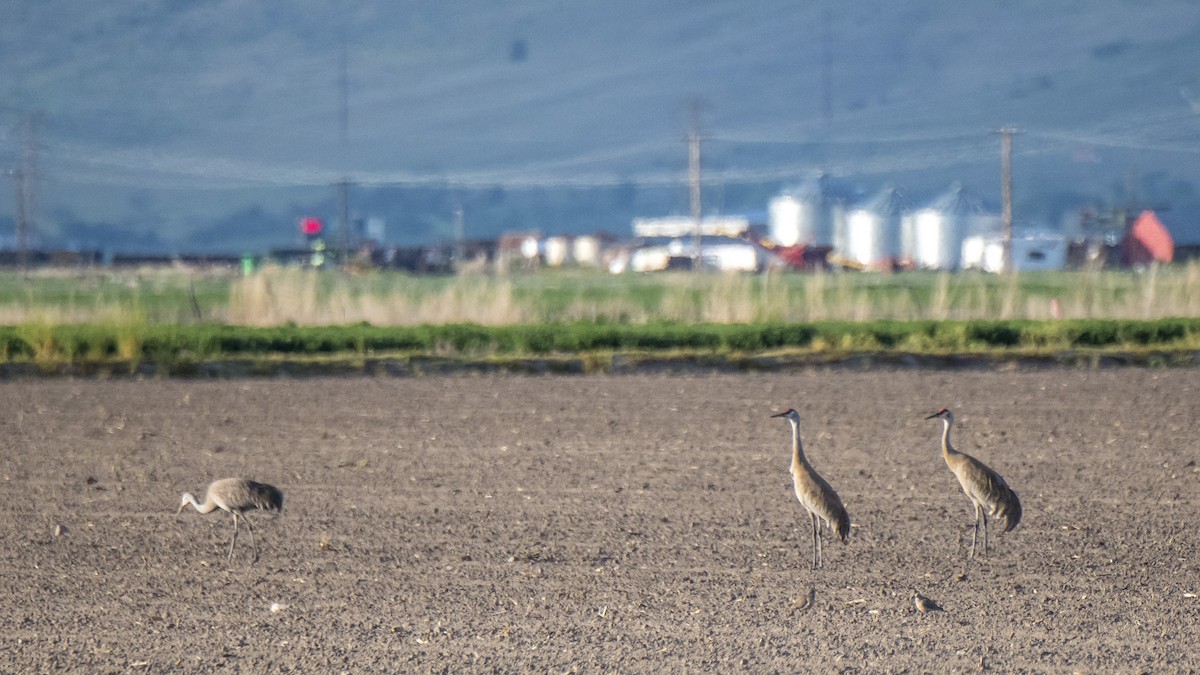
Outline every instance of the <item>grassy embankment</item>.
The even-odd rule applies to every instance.
[[[277,372],[281,364],[333,371],[395,367],[412,372],[463,360],[481,367],[527,367],[535,369],[602,370],[640,361],[767,367],[788,361],[811,362],[869,354],[876,357],[969,355],[984,358],[1039,357],[1067,363],[1090,363],[1111,354],[1151,363],[1191,362],[1200,343],[1200,267],[1192,265],[1134,274],[1119,272],[1041,273],[1008,278],[976,274],[842,274],[739,276],[673,275],[612,277],[596,273],[566,272],[490,277],[421,278],[379,272],[353,276],[272,270],[245,279],[180,273],[48,275],[23,281],[9,275],[0,281],[0,365],[54,372],[203,372],[204,363],[236,364],[244,372]]]

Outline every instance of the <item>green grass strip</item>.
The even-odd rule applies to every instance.
[[[112,361],[168,363],[182,360],[191,362],[224,358],[398,353],[473,358],[492,355],[578,355],[601,352],[765,353],[774,350],[942,354],[1008,351],[1035,352],[1078,349],[1200,349],[1200,318],[1145,320],[890,321],[739,324],[694,324],[672,323],[626,324],[598,322],[505,326],[457,324],[404,327],[377,327],[364,324],[322,327],[287,326],[262,328],[208,324],[147,325],[143,324],[24,325],[0,327],[0,363],[55,364]]]

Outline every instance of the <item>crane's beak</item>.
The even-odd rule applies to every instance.
[[[186,505],[186,503],[182,503],[179,507],[176,513],[177,516],[181,513]]]
[[[926,420],[940,417],[942,412],[938,412],[928,416],[924,419]]]
[[[772,415],[769,417],[774,418],[784,417],[787,415],[787,411],[781,413]]]

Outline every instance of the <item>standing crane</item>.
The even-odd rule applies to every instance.
[[[772,416],[785,418],[791,423],[793,439],[793,448],[791,470],[796,497],[809,513],[812,526],[813,552],[812,570],[823,566],[823,553],[820,538],[821,523],[838,534],[844,544],[848,538],[850,527],[850,518],[839,497],[829,484],[813,468],[806,458],[803,450],[799,427],[800,421],[799,412],[790,408],[786,411]]]
[[[965,493],[971,500],[975,509],[975,520],[969,557],[974,557],[978,532],[981,520],[983,525],[983,551],[986,558],[988,542],[988,517],[1005,519],[1005,533],[1017,527],[1022,517],[1022,508],[1017,493],[1011,489],[999,474],[975,458],[954,449],[950,442],[950,433],[954,420],[953,414],[945,407],[924,419],[940,418],[944,423],[942,438],[942,449],[945,462],[958,479]]]
[[[208,486],[205,501],[200,504],[191,493],[186,492],[182,494],[182,499],[177,515],[189,504],[202,514],[207,514],[218,508],[232,514],[234,525],[234,530],[226,560],[231,560],[236,542],[240,520],[245,520],[254,550],[254,560],[258,561],[258,551],[249,519],[245,516],[245,511],[252,509],[272,511],[283,511],[283,494],[279,489],[271,485],[241,478],[226,478],[215,481]]]

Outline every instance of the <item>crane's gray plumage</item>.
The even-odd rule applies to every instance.
[[[988,517],[1005,520],[1005,533],[1017,527],[1022,517],[1022,508],[1017,493],[1011,489],[999,474],[972,456],[955,450],[950,442],[950,433],[954,420],[953,414],[945,407],[925,419],[940,418],[944,423],[942,442],[943,456],[948,466],[958,479],[964,491],[974,504],[976,517],[969,556],[974,557],[976,543],[979,526],[982,519],[984,536],[984,555],[987,556],[988,540]]]
[[[797,410],[789,409],[772,417],[785,417],[791,424],[793,435],[793,448],[791,470],[796,497],[809,513],[812,526],[813,548],[813,569],[823,566],[823,553],[820,538],[821,523],[833,531],[846,543],[850,528],[850,518],[839,497],[826,480],[815,471],[804,455],[799,428],[800,418]]]
[[[199,503],[191,493],[183,493],[181,503],[177,514],[190,504],[200,513],[207,514],[218,508],[232,514],[234,525],[234,531],[227,556],[231,560],[236,542],[240,521],[244,519],[249,531],[256,562],[258,558],[258,550],[254,538],[253,529],[244,512],[253,509],[272,511],[283,511],[283,494],[279,489],[271,485],[241,478],[227,478],[215,481],[208,486],[204,503]]]

